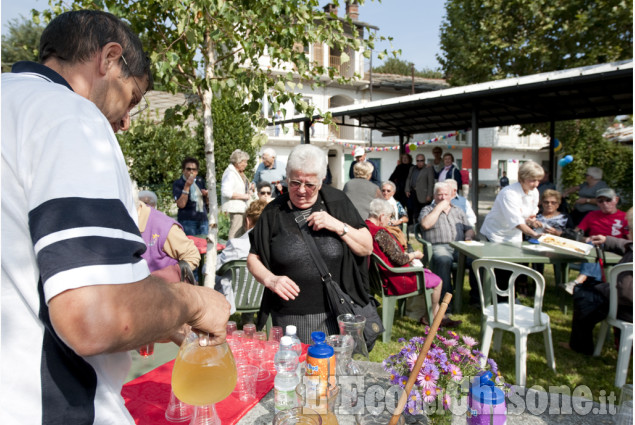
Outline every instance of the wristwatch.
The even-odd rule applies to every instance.
[[[343,229],[343,230],[341,234],[338,235],[341,237],[345,236],[348,232],[349,229],[347,225],[345,223]]]

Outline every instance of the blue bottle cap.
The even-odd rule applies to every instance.
[[[324,332],[316,331],[317,332],[312,332],[311,337],[315,343],[308,348],[308,356],[315,358],[328,358],[334,355],[334,350],[332,347],[325,343],[326,336]]]
[[[483,404],[496,405],[504,403],[505,395],[502,390],[494,385],[493,375],[489,370],[472,380],[469,391],[473,399]]]

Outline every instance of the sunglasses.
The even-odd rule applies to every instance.
[[[199,169],[195,168],[186,167],[185,170],[188,171],[199,171],[197,170]]]
[[[273,192],[269,191],[260,191],[260,193],[259,191],[260,195],[269,195]]]

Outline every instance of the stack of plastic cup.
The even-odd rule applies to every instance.
[[[282,337],[283,336],[284,336],[283,328],[280,326],[272,326],[270,330],[269,336],[269,340],[271,341],[275,341],[279,342]]]
[[[274,362],[275,355],[279,349],[279,342],[274,340],[272,341],[265,341],[264,348],[264,367],[271,375],[276,373],[275,369]]]
[[[243,331],[246,337],[249,338],[253,338],[253,337],[256,332],[256,328],[255,324],[245,324],[243,327]]]
[[[234,391],[237,392],[239,399],[244,402],[253,400],[256,396],[256,385],[259,368],[256,366],[243,364],[241,365],[237,365],[237,383]]]

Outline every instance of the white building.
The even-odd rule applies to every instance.
[[[304,101],[315,106],[321,111],[343,106],[354,105],[417,93],[448,88],[446,81],[384,74],[370,74],[368,65],[364,59],[363,51],[346,51],[350,61],[341,64],[341,52],[329,50],[328,45],[310,45],[297,48],[307,53],[311,61],[338,68],[344,76],[349,77],[356,73],[364,77],[347,85],[330,82],[315,90],[306,85],[295,90],[302,94]],[[316,121],[311,130],[310,143],[321,147],[328,152],[330,169],[333,176],[333,186],[340,188],[349,180],[348,171],[352,160],[351,153],[355,146],[364,146],[368,151],[367,157],[379,168],[381,181],[388,180],[399,160],[399,137],[383,137],[380,132],[356,127],[354,120],[351,125],[328,126]],[[520,136],[520,126],[479,129],[479,148],[492,148],[490,169],[481,169],[479,176],[481,184],[496,185],[502,171],[506,171],[511,181],[515,181],[519,164],[526,160],[533,160],[546,166],[548,162],[548,152],[542,149],[548,146],[548,139],[539,135]],[[437,134],[417,134],[406,143],[416,148],[411,154],[424,153],[429,160],[433,146],[439,145],[453,154],[458,165],[463,164],[463,149],[470,149],[471,134],[463,129]],[[293,147],[302,142],[301,129],[290,124],[267,127],[268,141],[265,146],[275,149],[280,160],[284,161]],[[348,3],[345,12],[363,32],[364,28],[373,27],[359,20],[358,5]],[[294,106],[290,103],[282,107],[286,110],[285,120],[295,116]],[[266,103],[264,112],[269,118],[275,114]],[[262,57],[261,66],[269,66],[269,58]],[[325,9],[337,13],[337,8],[328,4]]]

